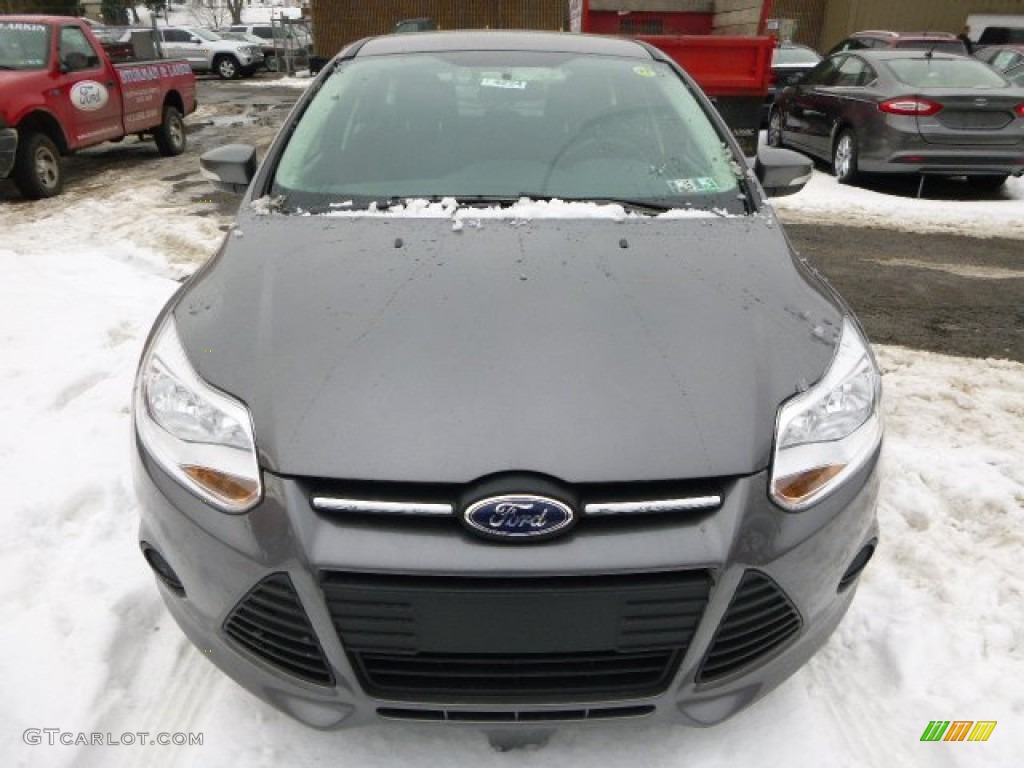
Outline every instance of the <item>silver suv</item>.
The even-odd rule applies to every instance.
[[[284,22],[275,24],[265,23],[232,25],[228,28],[229,32],[248,34],[261,38],[262,42],[261,48],[265,56],[267,69],[276,71],[280,63],[287,65],[289,58],[292,65],[304,66],[308,64],[308,58],[312,51],[312,39],[307,28],[301,23]]]
[[[264,54],[258,45],[243,41],[229,40],[204,27],[174,26],[160,28],[164,54],[169,58],[179,58],[187,60],[195,72],[213,72],[223,79],[232,79],[241,76],[250,76],[264,64]]]

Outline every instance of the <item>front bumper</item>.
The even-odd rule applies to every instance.
[[[747,706],[791,675],[823,645],[848,608],[856,586],[839,587],[857,557],[876,540],[877,457],[842,489],[812,509],[798,514],[783,513],[767,500],[765,474],[728,480],[720,509],[686,519],[649,517],[577,529],[559,540],[523,546],[492,543],[469,535],[455,522],[333,517],[312,511],[307,483],[265,472],[265,501],[244,516],[225,515],[203,504],[169,478],[136,445],[136,487],[141,504],[140,542],[166,559],[184,587],[179,592],[158,579],[165,603],[183,630],[211,661],[253,693],[312,727],[331,728],[394,720],[446,722],[498,729],[636,718],[701,726],[715,724]],[[643,680],[628,669],[610,670],[636,686],[573,689],[582,665],[603,663],[570,652],[574,644],[617,632],[616,603],[629,590],[639,590],[637,604],[675,604],[667,624],[660,608],[638,618],[646,638],[626,664],[666,643],[667,667]],[[456,679],[483,656],[529,677],[538,667],[506,665],[530,659],[548,637],[557,653],[539,659],[554,686],[490,693],[465,685],[461,694],[449,685],[416,688],[407,682],[425,674],[419,662],[441,659],[439,676]],[[263,603],[291,612],[283,637],[301,644],[282,650],[273,644],[276,623],[254,631],[268,643],[266,654],[239,642],[238,625],[252,619],[244,612]],[[750,650],[729,648],[730,638],[765,599],[786,624],[784,639],[773,645],[764,640],[779,627],[743,626]],[[678,623],[684,614],[692,619],[681,643]],[[559,586],[560,598],[543,591],[545,581]],[[387,607],[404,602],[410,607],[404,616]],[[396,642],[402,624],[415,628]],[[375,657],[385,668],[367,672]],[[391,675],[407,670],[395,687]]]
[[[15,161],[18,141],[18,134],[16,129],[12,128],[0,128],[0,178],[4,178],[8,177],[13,169]]]

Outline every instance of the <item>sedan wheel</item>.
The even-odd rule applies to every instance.
[[[784,147],[782,136],[782,118],[780,110],[772,110],[770,116],[767,134],[767,140],[769,145],[775,147]]]
[[[853,183],[859,175],[858,166],[858,150],[856,134],[852,129],[844,129],[840,134],[835,144],[833,155],[833,171],[839,183],[848,184]]]

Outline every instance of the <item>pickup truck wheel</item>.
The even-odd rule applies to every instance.
[[[226,55],[221,55],[216,58],[213,64],[214,70],[221,79],[235,79],[239,77],[240,73],[240,65],[234,57]]]
[[[162,123],[154,131],[154,138],[159,151],[164,156],[174,156],[182,154],[186,147],[186,131],[182,115],[176,107],[168,105],[164,107]]]
[[[54,142],[45,133],[29,132],[22,135],[17,149],[13,177],[14,182],[25,198],[38,199],[52,197],[60,193],[63,185],[62,167],[60,153]]]

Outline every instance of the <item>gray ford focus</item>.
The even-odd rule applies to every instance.
[[[205,154],[202,165],[224,187],[244,191],[235,225],[218,253],[185,283],[160,314],[144,350],[135,387],[133,421],[141,548],[171,614],[204,655],[251,692],[313,727],[328,728],[391,721],[463,723],[512,736],[572,722],[641,720],[710,725],[731,716],[792,674],[822,646],[845,613],[877,540],[880,375],[863,332],[848,307],[793,251],[766,198],[798,191],[811,173],[808,160],[787,150],[765,148],[749,163],[710,104],[686,74],[654,48],[622,39],[540,33],[442,32],[372,39],[351,45],[327,65],[300,101],[261,163],[250,146],[230,145]]]

